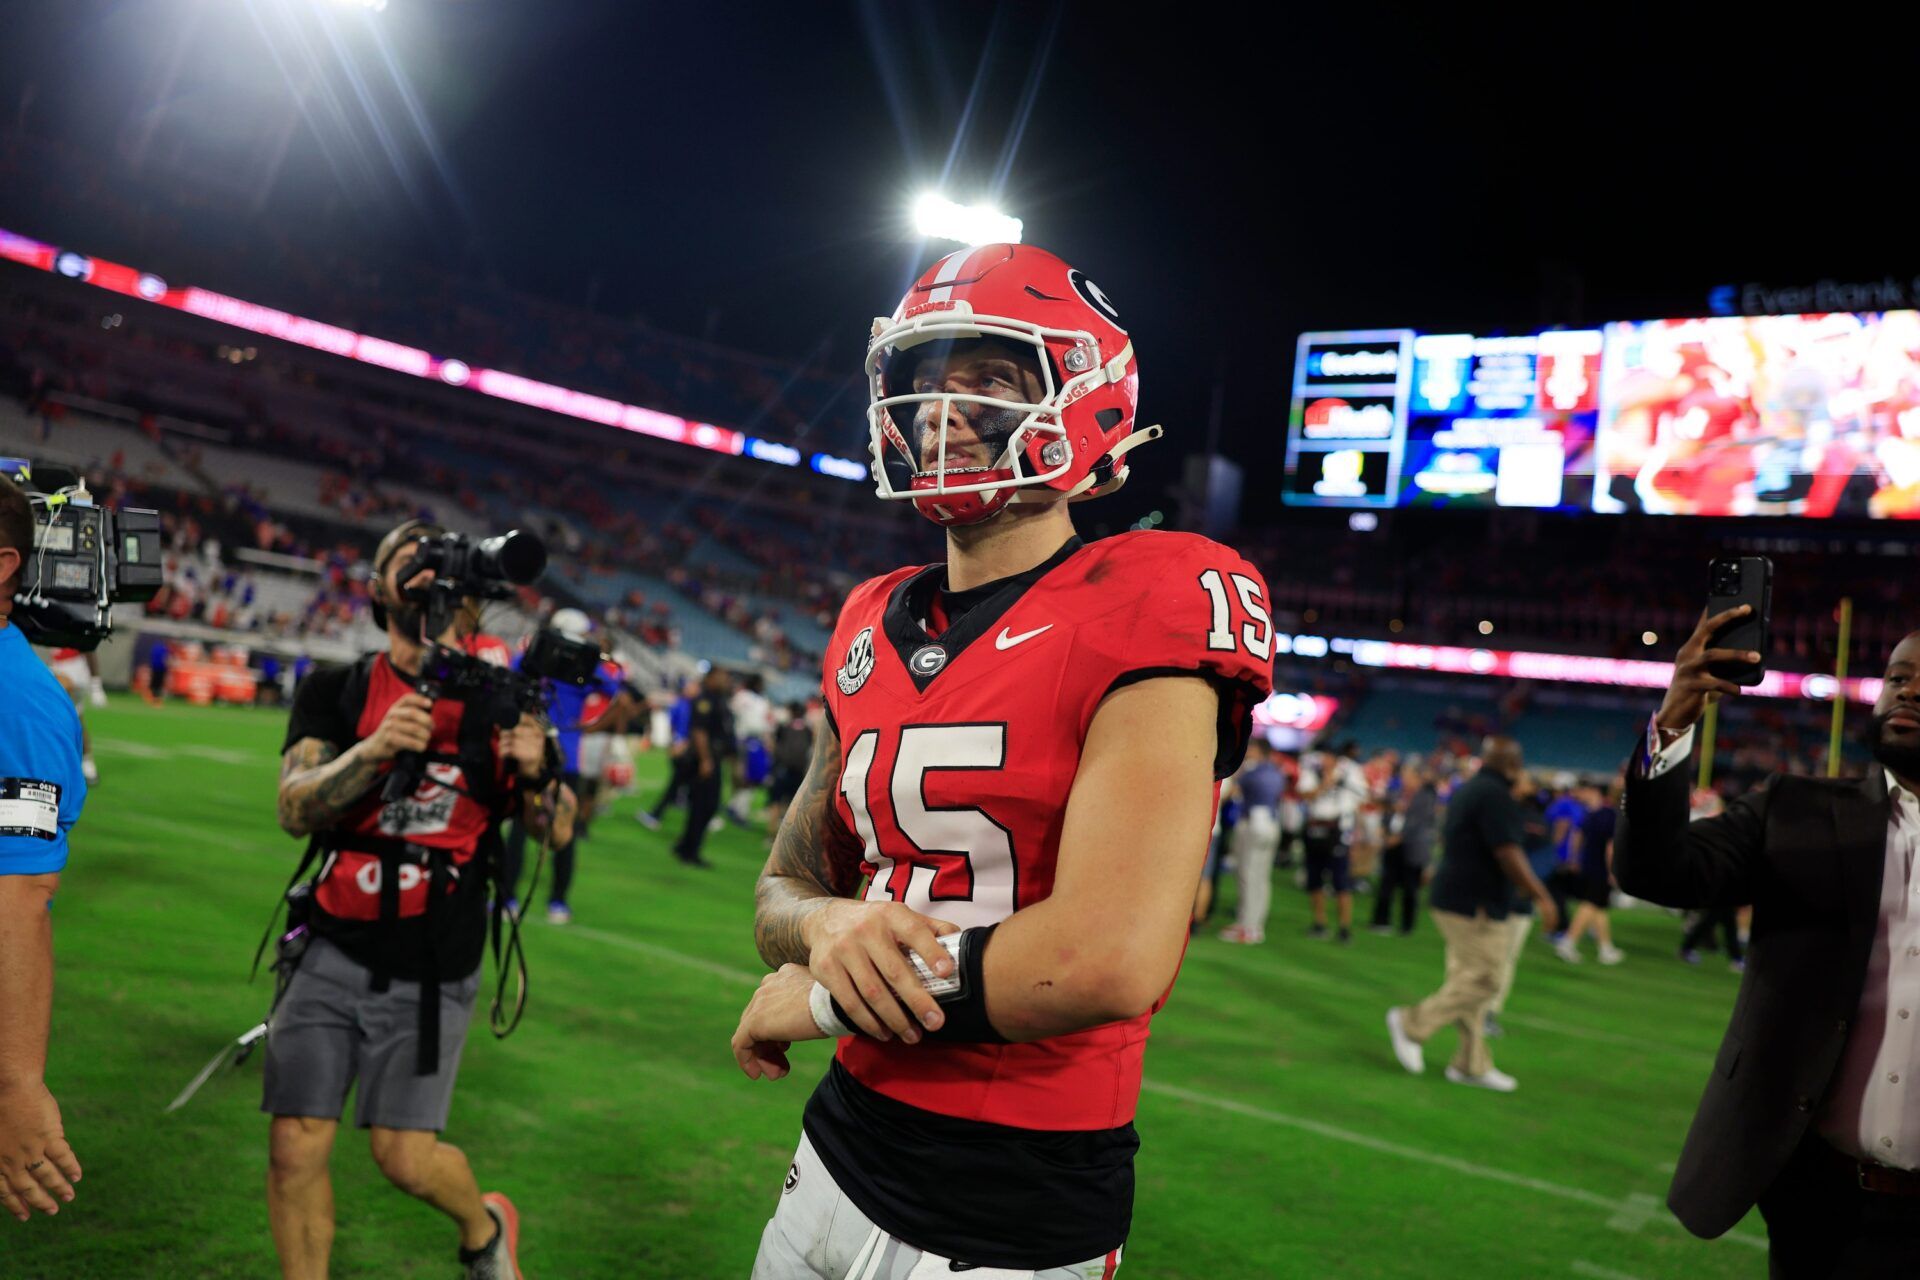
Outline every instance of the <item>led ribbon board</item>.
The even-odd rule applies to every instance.
[[[491,369],[198,288],[174,286],[157,275],[46,244],[0,229],[0,258],[251,332],[415,377],[475,391],[488,396],[688,446],[788,467],[806,465],[819,474],[863,482],[869,478],[867,464],[819,452],[806,457],[793,445],[749,436],[738,431]]]

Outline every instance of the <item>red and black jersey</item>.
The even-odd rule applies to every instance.
[[[480,855],[514,794],[510,763],[498,747],[497,730],[477,719],[469,726],[465,704],[444,698],[432,704],[433,729],[422,779],[411,795],[390,804],[383,799],[383,783],[392,766],[382,767],[379,778],[323,837],[327,851],[314,885],[314,928],[360,962],[406,979],[425,972],[424,951],[433,944],[425,929],[432,864],[444,862],[449,883],[438,890],[453,906],[439,932],[440,972],[448,980],[466,975],[479,965],[483,948],[486,862]],[[289,723],[286,748],[312,736],[343,752],[375,732],[390,707],[413,688],[383,654],[352,666],[313,673],[300,686]],[[408,852],[398,866],[397,925],[379,925],[384,870],[378,848],[403,841]]]
[[[944,566],[902,570],[856,587],[846,602],[828,650],[822,691],[841,747],[837,816],[860,843],[870,899],[890,898],[966,928],[996,923],[1051,894],[1064,816],[1086,735],[1102,699],[1129,682],[1169,675],[1209,678],[1221,692],[1217,777],[1236,769],[1251,731],[1251,709],[1271,691],[1272,630],[1264,580],[1236,551],[1194,535],[1153,531],[1067,545],[1036,569],[965,595],[971,606],[945,626]],[[1050,1266],[1085,1259],[1113,1246],[1110,1206],[1100,1223],[1076,1223],[1062,1208],[1061,1151],[1083,1137],[1097,1150],[1085,1179],[1088,1203],[1116,1196],[1112,1160],[1124,1157],[1130,1208],[1132,1128],[1150,1014],[1126,1021],[1026,1044],[876,1041],[856,1036],[839,1043],[835,1073],[809,1107],[808,1126],[830,1167],[867,1162],[845,1129],[862,1113],[918,1111],[933,1135],[960,1124],[996,1138],[993,1177],[1018,1196],[1022,1180],[1005,1148],[1025,1133],[1052,1151],[1048,1186],[1025,1189],[1048,1198],[1050,1230],[1062,1230],[1053,1262],[1003,1257],[997,1265]],[[875,1201],[910,1200],[861,1207],[894,1234],[949,1256],[996,1264],[980,1237],[928,1237],[955,1224],[916,1220],[909,1188],[851,1171]],[[885,1101],[843,1105],[868,1091]]]

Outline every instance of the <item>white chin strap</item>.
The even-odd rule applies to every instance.
[[[1141,445],[1160,438],[1164,429],[1158,424],[1133,431],[1105,455],[1112,465],[1109,481],[1096,487],[1096,476],[1090,471],[1066,496],[1069,501],[1105,495],[1117,491],[1124,483],[1130,471],[1124,461],[1127,454]]]

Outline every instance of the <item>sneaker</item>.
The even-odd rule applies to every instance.
[[[1502,1093],[1511,1093],[1517,1089],[1516,1078],[1492,1068],[1480,1075],[1470,1075],[1449,1064],[1445,1072],[1446,1079],[1453,1083],[1480,1088]]]
[[[1404,1069],[1412,1074],[1422,1074],[1424,1070],[1424,1054],[1422,1045],[1408,1036],[1404,1029],[1404,1009],[1395,1006],[1387,1011],[1386,1020],[1395,1056]]]
[[[1397,931],[1390,925],[1382,924],[1370,925],[1370,932],[1380,936],[1393,936]]]
[[[707,834],[716,834],[724,830],[726,826],[726,819],[716,814],[708,823],[706,828]]]
[[[1577,964],[1582,963],[1582,957],[1575,944],[1571,944],[1564,940],[1557,944],[1553,948],[1556,955],[1564,961],[1571,964]]]
[[[1565,931],[1557,931],[1547,935],[1548,942],[1556,948],[1562,944],[1566,940],[1566,935]]]
[[[1328,927],[1323,924],[1314,924],[1309,926],[1307,933],[1308,938],[1321,939],[1325,939],[1328,935]]]
[[[1484,1016],[1482,1033],[1483,1037],[1491,1039],[1504,1037],[1504,1028],[1493,1013],[1489,1012]]]
[[[1744,974],[1746,966],[1744,959],[1729,961],[1729,971],[1738,974]]]
[[[1242,927],[1236,924],[1222,929],[1218,935],[1221,941],[1233,944],[1256,945],[1264,941],[1263,934]]]
[[[1684,963],[1697,966],[1701,961],[1697,952],[1689,949],[1684,949],[1679,952],[1679,957]]]
[[[702,869],[710,869],[713,864],[698,853],[691,856],[676,853],[676,858],[684,865]]]
[[[643,826],[651,830],[659,830],[662,825],[662,819],[646,809],[641,809],[635,813],[635,818]]]
[[[1599,963],[1606,966],[1619,965],[1626,957],[1626,952],[1614,946],[1608,946],[1600,949],[1597,958]]]
[[[492,1243],[475,1253],[465,1250],[460,1250],[460,1260],[464,1267],[467,1280],[522,1280],[517,1263],[517,1248],[519,1223],[517,1211],[510,1200],[502,1193],[490,1192],[483,1196],[483,1206],[496,1224],[496,1233]]]
[[[1349,944],[1351,941],[1351,930],[1346,927],[1340,927],[1336,935],[1336,941],[1340,944]]]
[[[556,925],[565,925],[571,923],[571,913],[569,907],[564,902],[550,902],[547,911],[548,923]]]
[[[94,783],[98,781],[98,770],[91,755],[83,757],[81,766],[83,777],[88,783]]]

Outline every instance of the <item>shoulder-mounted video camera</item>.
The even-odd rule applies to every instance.
[[[155,510],[134,508],[111,511],[96,505],[79,474],[70,467],[0,457],[0,471],[23,488],[33,511],[34,525],[33,547],[25,549],[11,617],[31,643],[91,652],[112,632],[111,607],[118,603],[145,603],[158,594],[163,582],[160,515]]]

